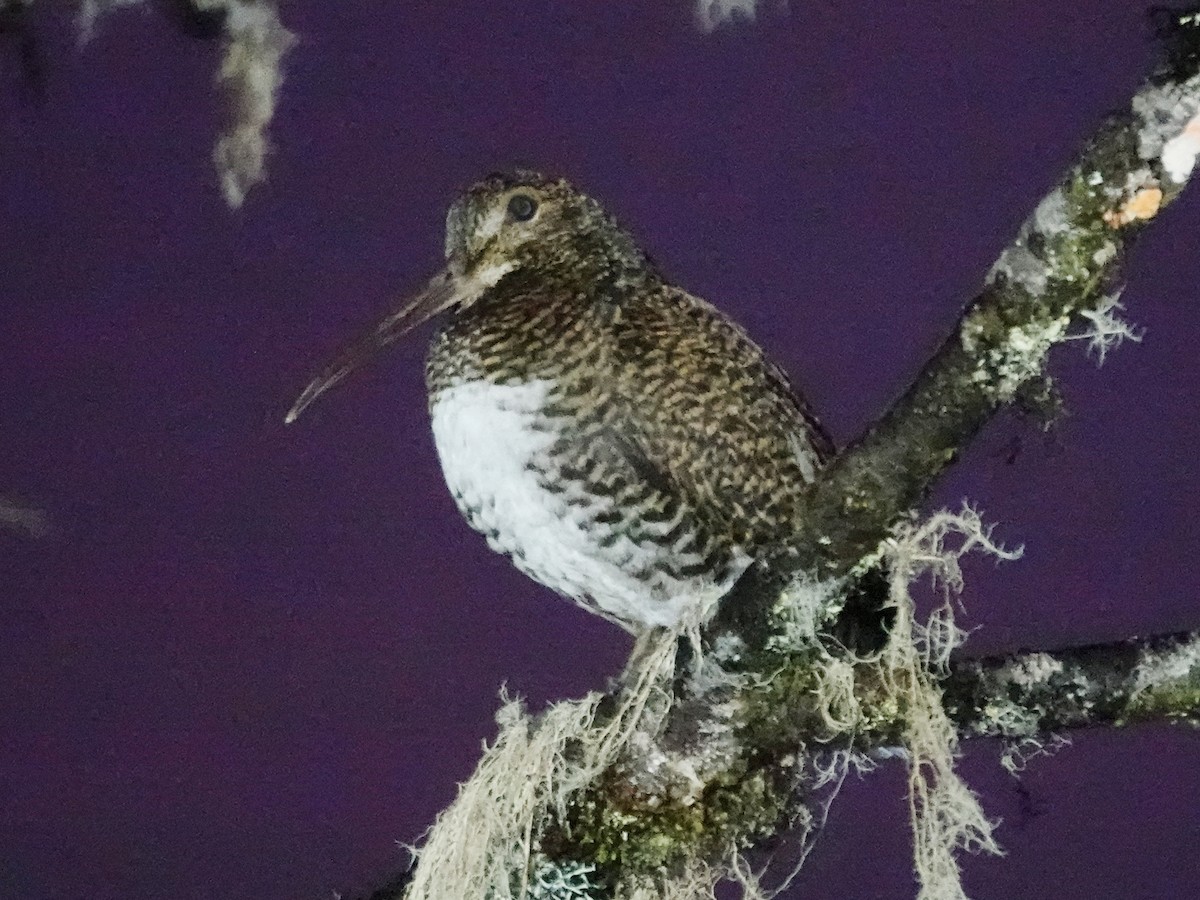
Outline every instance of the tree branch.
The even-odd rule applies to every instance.
[[[1082,727],[1123,726],[1157,721],[1200,726],[1200,631],[1049,651],[1029,651],[954,662],[944,684],[945,707],[961,737],[999,737],[1018,744],[1051,742],[1061,732]],[[818,826],[823,817],[819,798],[833,768],[804,770],[801,747],[823,737],[815,752],[828,755],[855,752],[861,758],[902,744],[906,717],[877,678],[878,671],[869,663],[858,663],[858,701],[868,709],[866,728],[853,736],[853,742],[829,742],[827,712],[815,691],[784,678],[761,686],[750,708],[775,710],[762,735],[753,736],[755,763],[741,768],[738,776],[705,784],[703,803],[694,804],[701,829],[712,831],[715,823],[706,811],[712,808],[740,809],[747,794],[759,800],[766,795],[763,787],[783,769],[793,773],[784,780],[790,801],[766,827],[785,821],[799,842]],[[562,898],[614,896],[604,884],[605,869],[663,851],[664,841],[652,835],[680,827],[670,804],[650,800],[637,794],[647,779],[632,774],[628,763],[572,803],[571,822],[550,828],[542,840],[542,853],[574,859],[587,858],[588,894],[561,894]],[[366,900],[401,900],[412,881],[412,869],[371,893]],[[623,834],[624,855],[586,841],[619,829]],[[789,705],[776,703],[786,693]]]
[[[907,586],[924,571],[954,588],[960,578],[955,559],[973,545],[1011,557],[993,543],[973,513],[937,516],[921,527],[904,525],[934,483],[989,418],[1044,377],[1047,353],[1081,327],[1101,349],[1123,330],[1112,322],[1119,265],[1131,236],[1158,215],[1186,186],[1200,149],[1200,17],[1179,15],[1168,62],[1135,95],[1128,111],[1108,120],[998,258],[981,292],[912,386],[869,432],[842,454],[808,493],[805,518],[786,553],[750,568],[703,633],[666,637],[618,693],[554,706],[535,721],[512,704],[504,709],[500,738],[429,836],[411,883],[395,895],[414,900],[451,896],[502,898],[686,898],[722,875],[748,879],[738,852],[790,827],[817,828],[820,790],[851,758],[897,744],[908,750],[917,869],[932,896],[961,896],[952,849],[972,845],[994,850],[987,820],[952,768],[958,737],[989,735],[1032,740],[1063,728],[1162,719],[1196,722],[1200,712],[1200,638],[1196,633],[1140,642],[951,663],[949,653],[961,638],[947,614],[918,625]],[[883,649],[848,649],[832,637],[838,616],[871,592],[873,580],[886,595],[892,635]],[[964,547],[946,549],[956,533]],[[839,766],[820,765],[832,753]]]
[[[995,736],[1009,739],[1040,738],[1067,729],[1104,725],[1117,727],[1151,721],[1168,721],[1200,726],[1200,631],[1048,652],[1030,651],[957,663],[943,684],[945,707],[963,736]]]
[[[846,451],[812,489],[800,539],[801,566],[821,575],[842,576],[873,555],[895,522],[912,510],[985,422],[1022,390],[1042,377],[1049,348],[1072,337],[1072,326],[1095,329],[1095,317],[1109,312],[1128,241],[1178,196],[1190,177],[1200,145],[1200,84],[1189,48],[1175,48],[1167,65],[1137,92],[1128,110],[1106,121],[1059,184],[1042,201],[992,267],[983,291],[967,308],[955,328],[912,385],[874,427]],[[1200,31],[1194,21],[1185,27]]]

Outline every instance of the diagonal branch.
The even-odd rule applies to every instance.
[[[921,501],[930,487],[989,418],[1043,374],[1048,350],[1072,336],[1072,326],[1105,307],[1120,277],[1120,265],[1130,238],[1178,196],[1190,177],[1200,145],[1200,83],[1194,73],[1180,79],[1174,63],[1140,89],[1127,111],[1107,120],[1059,184],[1042,201],[995,263],[984,287],[915,382],[875,426],[844,453],[813,490],[799,543],[819,574],[840,575],[873,554],[893,524]]]
[[[737,601],[724,603],[716,622],[718,633],[733,633],[757,646],[771,633],[770,617],[781,592],[799,576],[818,583],[841,582],[822,592],[820,608],[810,611],[815,621],[829,620],[839,612],[855,582],[850,576],[868,571],[877,561],[894,526],[918,506],[936,481],[995,412],[1044,381],[1047,356],[1053,346],[1086,335],[1102,349],[1121,338],[1096,323],[1112,322],[1125,254],[1131,239],[1179,195],[1189,181],[1200,147],[1200,76],[1196,76],[1200,26],[1195,17],[1182,15],[1167,39],[1172,45],[1165,65],[1134,96],[1127,111],[1109,117],[1062,179],[1043,199],[993,265],[980,294],[966,307],[955,327],[906,392],[865,435],[848,447],[813,486],[787,556],[758,564],[733,591]]]

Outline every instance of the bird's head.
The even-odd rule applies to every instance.
[[[579,192],[568,181],[551,179],[534,172],[520,171],[509,174],[494,174],[472,186],[453,203],[447,215],[445,248],[448,270],[457,271],[489,288],[510,272],[536,270],[548,273],[563,267],[570,269],[604,267],[638,268],[645,265],[645,258],[627,233],[620,228],[595,200]]]
[[[581,193],[564,180],[554,180],[532,172],[522,171],[508,174],[494,174],[471,186],[452,204],[447,215],[445,248],[446,266],[421,290],[384,318],[310,382],[287,415],[286,422],[293,422],[310,404],[386,346],[440,312],[468,308],[508,277],[535,275],[550,277],[566,272],[576,279],[629,277],[648,270],[648,261],[628,234],[620,228],[596,201]]]

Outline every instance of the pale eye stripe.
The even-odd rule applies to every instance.
[[[492,209],[479,219],[475,231],[477,245],[480,246],[496,236],[504,225],[506,213],[503,207]]]

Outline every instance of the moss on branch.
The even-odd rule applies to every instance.
[[[1102,725],[1121,726],[1147,721],[1171,721],[1200,726],[1200,631],[1143,640],[1089,646],[1053,652],[1034,651],[960,662],[944,684],[946,708],[963,733],[1018,739],[1041,736],[1071,728]]]
[[[829,718],[831,709],[821,693],[820,670],[809,653],[777,657],[772,679],[739,691],[740,709],[735,727],[743,754],[695,797],[682,801],[640,794],[630,783],[637,778],[616,768],[569,803],[567,814],[543,839],[542,850],[551,859],[586,860],[596,867],[596,884],[607,888],[592,897],[616,896],[621,879],[649,878],[684,870],[696,859],[718,859],[732,847],[743,847],[777,833],[784,823],[805,830],[813,825],[810,790],[819,773],[805,770],[805,755],[839,748],[866,756],[881,749],[903,745],[910,709],[887,688],[878,660],[836,660],[852,668],[860,726],[851,734],[840,734]],[[1050,651],[1024,652],[954,663],[943,685],[945,708],[961,736],[1046,741],[1073,728],[1166,721],[1200,726],[1200,632]]]

